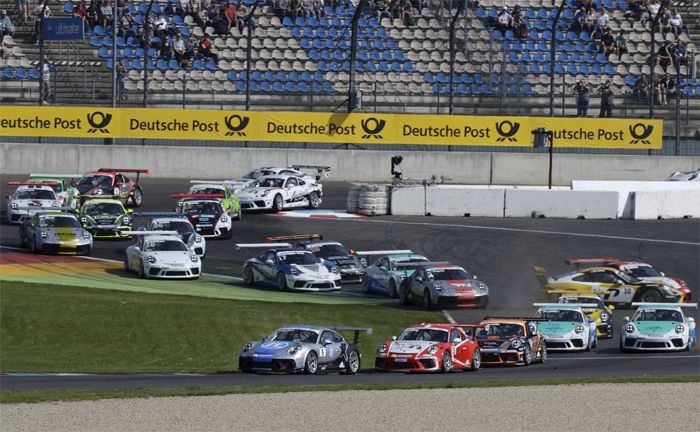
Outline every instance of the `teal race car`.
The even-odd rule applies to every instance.
[[[585,304],[536,303],[532,306],[538,307],[535,317],[545,320],[537,322],[537,330],[544,338],[548,351],[589,351],[597,346],[597,330],[595,320],[587,316],[582,308],[588,306]]]
[[[387,295],[391,297],[397,297],[399,288],[404,279],[414,273],[417,268],[422,264],[430,261],[427,257],[416,254],[409,250],[390,250],[386,251],[359,251],[355,254],[361,257],[370,256],[381,256],[372,264],[367,267],[362,279],[362,285],[364,293],[369,293]]]
[[[625,317],[625,324],[620,333],[620,348],[621,352],[638,351],[689,351],[697,344],[696,325],[694,318],[686,316],[682,308],[697,308],[697,303],[672,304],[664,303],[633,303],[632,306],[637,308],[632,318]]]

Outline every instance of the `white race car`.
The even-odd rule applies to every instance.
[[[40,211],[44,211],[59,208],[62,204],[51,186],[42,182],[9,182],[8,184],[18,186],[14,193],[6,198],[6,211],[5,215],[7,223],[18,224]]]
[[[258,178],[265,176],[274,176],[278,175],[285,176],[289,175],[299,177],[308,182],[317,182],[323,177],[327,177],[331,167],[324,166],[306,165],[293,165],[290,167],[261,167],[252,170],[242,177],[241,181],[245,182],[248,185],[252,185]],[[303,170],[317,171],[311,174]]]
[[[595,320],[586,316],[582,308],[589,305],[583,304],[536,303],[532,306],[538,307],[535,317],[548,321],[537,321],[537,331],[542,334],[548,351],[588,351],[597,346],[597,331]]]
[[[136,242],[126,249],[124,264],[124,269],[137,273],[140,277],[178,279],[186,278],[197,279],[201,273],[201,262],[198,256],[181,240],[177,231],[132,231],[127,233],[136,237]]]
[[[196,232],[195,228],[185,215],[173,212],[138,212],[133,214],[134,217],[140,217],[153,218],[147,223],[146,231],[173,231],[177,232],[183,242],[198,256],[202,259],[206,254],[206,241],[204,237]]]
[[[696,170],[686,171],[678,171],[671,174],[665,181],[687,181],[700,182],[700,169]]]
[[[266,209],[277,212],[290,208],[308,207],[314,210],[321,205],[323,192],[322,185],[314,180],[313,182],[295,176],[285,175],[277,175],[273,176],[263,176],[256,180],[254,184],[246,188],[238,194],[243,210],[261,210]]]
[[[697,303],[674,304],[660,303],[633,303],[632,306],[638,308],[632,318],[625,317],[626,322],[620,333],[620,348],[621,352],[648,350],[678,351],[683,350],[689,351],[697,343],[696,326],[694,318],[685,316],[682,309],[683,307],[697,308]]]

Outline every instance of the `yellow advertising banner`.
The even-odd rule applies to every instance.
[[[532,129],[545,128],[553,131],[554,147],[620,148],[646,150],[661,148],[663,122],[659,120],[635,119],[605,119],[583,118],[438,115],[301,112],[152,109],[127,108],[123,109],[99,108],[1,106],[0,111],[0,133],[4,136],[30,136],[202,140],[344,143],[361,144],[403,144],[469,146],[502,146],[531,147],[533,142]]]

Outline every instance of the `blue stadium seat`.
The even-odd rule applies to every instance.
[[[131,67],[132,69],[141,70],[143,69],[143,65],[140,59],[134,59],[131,63]]]
[[[236,81],[238,77],[237,76],[236,72],[234,70],[230,70],[227,74],[227,79],[230,81]]]
[[[579,70],[578,72],[581,74],[587,75],[591,73],[591,71],[590,67],[586,64],[585,63],[580,65]]]
[[[258,71],[252,71],[251,74],[251,79],[256,82],[259,82],[263,80],[263,78],[262,74]]]
[[[138,40],[134,37],[129,37],[127,40],[127,45],[130,47],[135,48],[139,46],[139,40]]]
[[[158,59],[156,63],[156,68],[161,71],[165,71],[169,70],[169,66],[167,61],[163,59]]]
[[[207,70],[214,72],[218,70],[218,67],[217,62],[213,61],[215,60],[210,59],[207,63],[206,66]]]
[[[435,83],[435,78],[430,72],[426,72],[423,77],[425,82],[431,84]]]
[[[630,87],[634,87],[636,80],[631,76],[629,75],[624,78],[624,80],[625,84]]]
[[[555,74],[559,74],[559,75],[564,73],[565,72],[564,68],[562,64],[558,63],[557,65],[556,63],[554,70]]]
[[[578,72],[577,66],[573,64],[569,64],[566,70],[566,72],[567,74],[576,75]]]
[[[112,38],[109,36],[105,36],[102,40],[102,45],[106,47],[112,47]]]
[[[3,70],[2,74],[2,78],[7,80],[11,80],[15,78],[14,70],[10,68],[7,68]]]
[[[604,70],[603,69],[604,74],[611,76],[615,75],[616,73],[616,69],[610,64],[606,64]]]
[[[123,56],[128,59],[133,59],[135,56],[134,50],[130,48],[125,48],[123,51]]]
[[[106,47],[100,47],[98,51],[98,56],[101,58],[110,58],[111,56],[110,52],[109,51]]]
[[[260,85],[261,91],[265,93],[268,93],[272,92],[272,87],[271,83],[267,81],[263,81]]]
[[[68,14],[72,15],[73,9],[74,7],[72,3],[66,3],[63,8],[63,12],[66,14]]]
[[[173,59],[171,59],[168,63],[168,65],[169,69],[174,70],[180,70],[182,69],[180,65],[177,60]]]
[[[254,93],[259,93],[261,90],[259,82],[251,81],[249,85],[250,85],[250,91]]]
[[[316,82],[321,83],[325,81],[325,78],[322,72],[318,71],[316,71],[313,76],[313,80]]]
[[[192,64],[192,68],[196,70],[203,70],[205,69],[205,65],[203,61],[199,59],[195,59]]]
[[[28,78],[28,74],[26,70],[23,68],[19,68],[15,70],[15,78],[23,80]]]
[[[39,80],[39,73],[37,69],[33,68],[28,70],[28,78],[32,80]]]
[[[530,67],[530,68],[529,72],[535,74],[539,74],[540,72],[540,70],[537,64],[538,63],[532,63]]]
[[[600,53],[598,53],[595,58],[597,62],[603,64],[607,63],[607,58],[604,54]]]
[[[276,81],[272,83],[272,91],[276,93],[281,93],[284,91],[284,87],[283,86],[279,81]]]
[[[245,93],[246,91],[246,83],[242,81],[238,81],[236,84],[236,91],[239,93]]]
[[[300,82],[297,87],[298,92],[304,93],[308,93],[309,92],[310,86],[305,82]]]
[[[297,89],[296,83],[295,83],[291,81],[287,81],[285,84],[285,91],[289,93],[294,93],[298,90]]]
[[[89,45],[96,48],[101,47],[102,43],[101,39],[97,36],[93,36],[90,38]]]

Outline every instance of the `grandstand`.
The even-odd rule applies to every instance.
[[[555,115],[575,115],[576,110],[572,87],[583,77],[596,86],[609,79],[616,91],[614,116],[648,117],[648,104],[635,102],[631,91],[640,75],[648,75],[651,38],[647,27],[632,15],[627,0],[595,0],[592,4],[608,10],[612,32],[624,31],[628,40],[626,53],[605,55],[599,52],[599,43],[589,31],[572,29],[578,2],[568,0],[557,29],[553,30],[553,19],[556,9],[550,0],[488,0],[470,3],[463,18],[457,19],[454,73],[454,114],[549,115],[550,41],[552,30],[557,41],[555,63]],[[345,110],[350,74],[350,21],[356,7],[349,1],[327,1],[321,17],[285,16],[276,8],[277,2],[269,1],[255,10],[256,25],[251,44],[250,86],[252,110]],[[408,27],[399,10],[380,13],[370,1],[359,23],[356,77],[364,111],[424,113],[447,113],[450,76],[449,23],[458,1],[425,1]],[[143,106],[144,69],[149,71],[148,106],[242,109],[245,99],[247,76],[247,30],[234,25],[224,34],[211,26],[199,26],[192,15],[176,13],[176,0],[156,0],[151,14],[163,13],[174,36],[178,34],[184,38],[210,36],[217,59],[196,56],[185,68],[178,60],[158,57],[169,36],[153,38],[150,47],[144,47],[140,36],[117,37],[118,54],[129,71],[125,84],[129,98],[121,106]],[[105,105],[111,102],[112,27],[97,26],[91,29],[83,42],[46,42],[47,57],[55,66],[50,80],[55,104]],[[17,28],[15,37],[4,36],[5,58],[0,60],[0,97],[3,104],[30,104],[38,102],[38,48],[32,37],[33,24],[21,24],[15,14],[14,0],[0,0],[0,8],[8,11]],[[691,64],[655,66],[656,75],[680,73],[682,102],[681,136],[693,136],[700,128],[700,80],[692,75]],[[700,45],[700,13],[697,0],[674,3],[689,28],[677,36],[693,54]],[[528,27],[528,35],[493,28],[501,8],[519,6]],[[675,102],[655,106],[656,117],[666,119],[666,131],[674,131]],[[126,3],[137,24],[144,22],[148,2],[137,0]],[[71,16],[74,3],[56,0],[48,2],[54,16]],[[657,48],[664,42],[676,43],[674,32],[656,34]],[[593,96],[589,115],[598,115],[598,98]],[[144,68],[144,48],[149,50],[149,61]],[[249,8],[255,0],[244,0]]]

